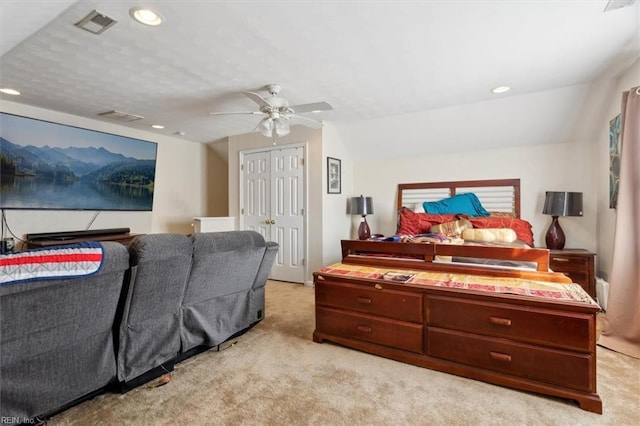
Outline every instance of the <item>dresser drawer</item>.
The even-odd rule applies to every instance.
[[[345,312],[329,308],[316,307],[316,330],[326,334],[357,339],[386,346],[418,353],[423,353],[423,325],[375,317],[369,315]]]
[[[580,249],[568,249],[564,250],[550,250],[549,266],[551,270],[562,273],[570,277],[573,282],[580,284],[591,297],[595,299],[595,260],[594,262],[595,253]]]
[[[429,327],[427,331],[427,355],[448,360],[463,364],[533,380],[560,385],[574,389],[589,392],[595,392],[595,379],[591,364],[593,360],[591,355],[551,349],[516,343],[502,339],[478,336],[471,334]]]
[[[331,306],[393,319],[418,323],[423,323],[423,297],[419,294],[392,290],[342,284],[336,285],[325,282],[316,282],[315,295],[316,305]]]
[[[502,337],[520,341],[587,352],[592,350],[595,325],[592,316],[576,313],[562,312],[526,307],[522,309],[498,303],[490,303],[436,296],[429,296],[426,303],[427,321],[428,325],[498,337]]]
[[[574,256],[555,254],[550,254],[550,266],[552,270],[557,271],[561,271],[576,270],[581,271],[587,269],[589,266],[590,261],[588,258],[581,256]]]

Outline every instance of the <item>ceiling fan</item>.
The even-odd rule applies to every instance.
[[[267,84],[264,89],[271,95],[265,98],[254,92],[241,92],[259,105],[259,111],[234,112],[211,112],[210,115],[221,115],[242,114],[263,115],[265,116],[258,124],[254,130],[257,130],[265,136],[272,137],[274,133],[279,137],[285,136],[290,133],[290,127],[288,121],[293,118],[297,119],[301,119],[301,123],[310,127],[318,127],[323,124],[319,121],[298,115],[303,113],[327,111],[334,108],[327,102],[319,102],[290,106],[286,99],[278,97],[281,87],[279,84]]]

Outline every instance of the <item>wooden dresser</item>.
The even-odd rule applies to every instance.
[[[550,255],[549,266],[552,271],[563,273],[571,278],[573,282],[580,284],[592,298],[596,299],[595,286],[595,253],[582,249],[566,249],[562,250],[550,250]]]
[[[593,305],[503,294],[472,292],[448,288],[433,287],[315,273],[316,328],[313,335],[314,342],[330,341],[344,346],[396,360],[495,384],[575,400],[585,410],[602,414],[602,403],[596,392],[596,368],[595,335],[597,305]]]

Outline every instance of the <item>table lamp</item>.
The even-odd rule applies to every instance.
[[[365,197],[361,195],[360,197],[352,197],[350,201],[350,212],[353,216],[357,214],[362,216],[362,221],[359,226],[358,231],[358,238],[361,240],[365,240],[370,238],[371,234],[369,226],[366,220],[366,214],[373,214],[373,206],[372,197]]]
[[[582,193],[578,192],[558,192],[546,191],[544,208],[542,214],[552,215],[552,222],[547,232],[545,241],[547,248],[551,249],[562,250],[565,244],[565,235],[558,221],[558,216],[583,216],[583,210]]]

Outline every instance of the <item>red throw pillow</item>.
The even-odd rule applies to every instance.
[[[420,213],[424,215],[424,219],[428,220],[434,224],[441,224],[449,222],[452,222],[458,220],[457,215],[453,214],[440,214]]]
[[[515,231],[517,238],[532,247],[534,247],[532,227],[530,223],[522,219],[503,217],[468,217],[474,228],[509,228]]]
[[[427,219],[427,214],[423,213],[416,213],[411,210],[403,207],[399,212],[398,217],[398,226],[397,235],[414,235],[428,233],[433,223]]]

